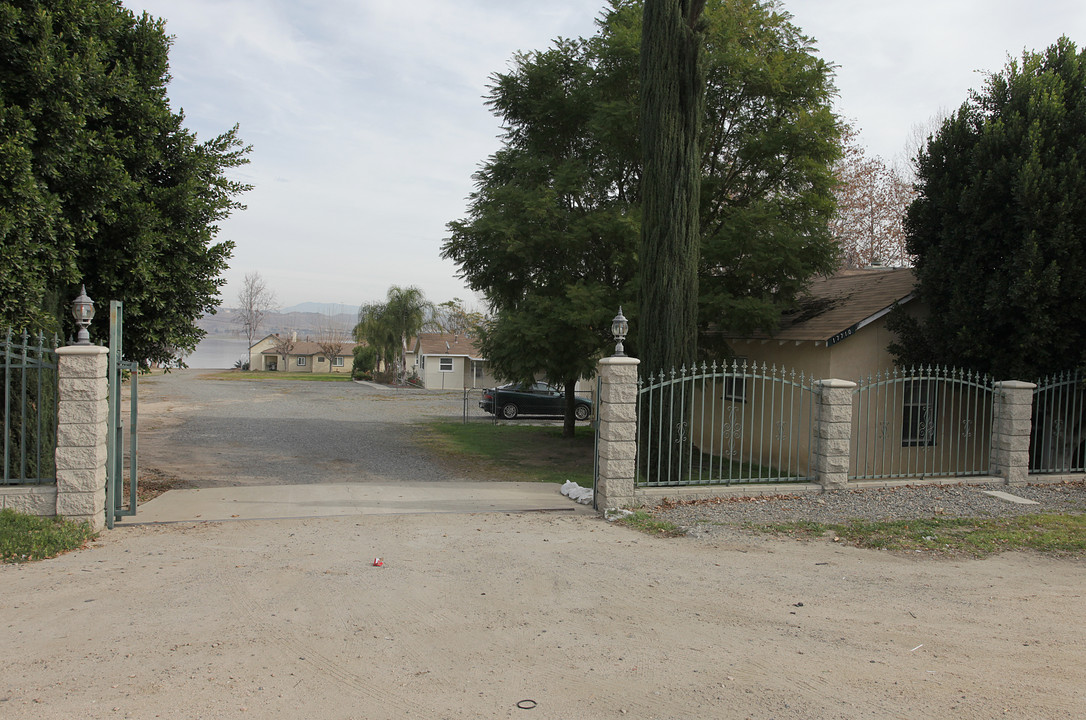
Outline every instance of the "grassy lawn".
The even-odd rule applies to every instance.
[[[834,542],[842,542],[859,547],[904,552],[917,552],[947,555],[981,557],[1009,550],[1033,550],[1056,556],[1080,556],[1086,553],[1086,515],[1048,513],[1004,518],[935,518],[881,522],[854,521],[847,524],[823,524],[804,521],[762,525],[747,523],[745,528],[800,538],[831,537]]]
[[[208,374],[204,376],[219,380],[246,381],[282,380],[301,381],[334,382],[352,382],[351,376],[346,373],[319,373],[285,372],[255,371],[227,370]]]
[[[85,522],[80,524],[58,518],[42,518],[21,514],[9,508],[0,511],[0,557],[7,563],[16,563],[50,558],[81,547],[96,536]]]
[[[477,468],[481,463],[499,479],[561,483],[571,480],[583,487],[592,487],[594,434],[590,428],[578,427],[573,440],[561,438],[561,427],[494,424],[489,422],[459,423],[440,422],[425,425],[424,441],[427,446],[457,461],[472,463]]]

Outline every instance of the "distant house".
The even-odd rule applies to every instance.
[[[834,378],[855,381],[881,370],[893,368],[893,359],[886,347],[895,339],[886,326],[886,317],[896,305],[903,305],[909,312],[920,312],[914,293],[915,278],[911,268],[870,268],[841,271],[831,276],[815,279],[795,311],[784,316],[775,332],[728,337],[728,341],[740,361],[794,369],[819,378]]]
[[[306,340],[296,341],[290,351],[285,357],[276,350],[279,334],[270,334],[250,347],[250,368],[254,370],[320,373],[350,373],[353,365],[353,351],[357,343],[347,342],[342,345],[339,353],[332,357],[327,357],[317,342]]]
[[[431,389],[448,389],[481,388],[495,384],[486,362],[470,337],[462,335],[439,333],[420,333],[408,346],[406,354],[408,374],[416,373],[424,387]]]

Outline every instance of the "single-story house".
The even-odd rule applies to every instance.
[[[407,374],[416,374],[425,388],[432,389],[449,389],[482,388],[495,385],[495,380],[489,370],[487,363],[476,346],[473,339],[467,336],[447,333],[421,333],[408,344],[406,355]]]
[[[810,431],[813,414],[811,380],[838,380],[854,382],[850,477],[878,478],[920,475],[983,474],[990,451],[991,406],[989,380],[967,373],[936,368],[919,370],[915,375],[896,366],[888,347],[896,338],[887,327],[887,317],[897,305],[915,316],[924,312],[915,294],[915,276],[910,268],[870,268],[844,271],[815,280],[794,311],[786,315],[774,332],[727,338],[741,368],[745,361],[749,376],[706,386],[711,392],[696,391],[694,405],[712,409],[705,419],[694,417],[691,422],[696,445],[727,457],[742,456],[743,461],[777,467],[785,457],[796,462],[793,474],[803,475],[809,459]]]
[[[328,373],[350,373],[353,365],[353,352],[357,342],[344,342],[339,352],[331,358],[327,357],[319,344],[310,340],[296,340],[285,358],[276,348],[279,336],[272,333],[254,344],[250,349],[250,369],[256,370],[273,371],[285,370],[291,372]]]
[[[729,337],[728,341],[737,358],[748,362],[788,368],[822,379],[831,378],[856,381],[880,371],[891,370],[895,364],[887,348],[895,338],[886,326],[887,316],[897,304],[912,312],[920,312],[914,293],[915,277],[911,268],[869,268],[847,270],[813,281],[807,293],[799,302],[797,309],[783,317],[778,328],[773,333],[755,333],[746,337]]]

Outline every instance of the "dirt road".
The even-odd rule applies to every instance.
[[[104,535],[94,547],[47,562],[0,568],[0,716],[7,718],[804,718],[1080,718],[1086,703],[1086,569],[1083,564],[1013,553],[982,561],[937,561],[899,557],[820,542],[802,543],[733,535],[728,540],[657,539],[589,517],[494,514],[367,517],[126,527]],[[531,712],[516,705],[528,699],[537,705]]]

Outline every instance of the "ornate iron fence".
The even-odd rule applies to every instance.
[[[736,363],[715,364],[674,371],[639,382],[638,407],[639,442],[636,485],[640,487],[808,481],[813,475],[814,378],[780,368]]]
[[[1038,379],[1034,397],[1029,472],[1039,474],[1086,472],[1086,390],[1080,372],[1076,370]]]
[[[0,366],[3,412],[3,484],[49,484],[55,482],[55,459],[57,424],[57,374],[56,337],[49,344],[41,333],[34,340],[25,332],[16,337],[9,328],[3,340],[3,358]]]
[[[860,381],[854,392],[850,480],[988,475],[992,422],[992,380],[987,376],[969,371],[930,367],[881,372]]]

